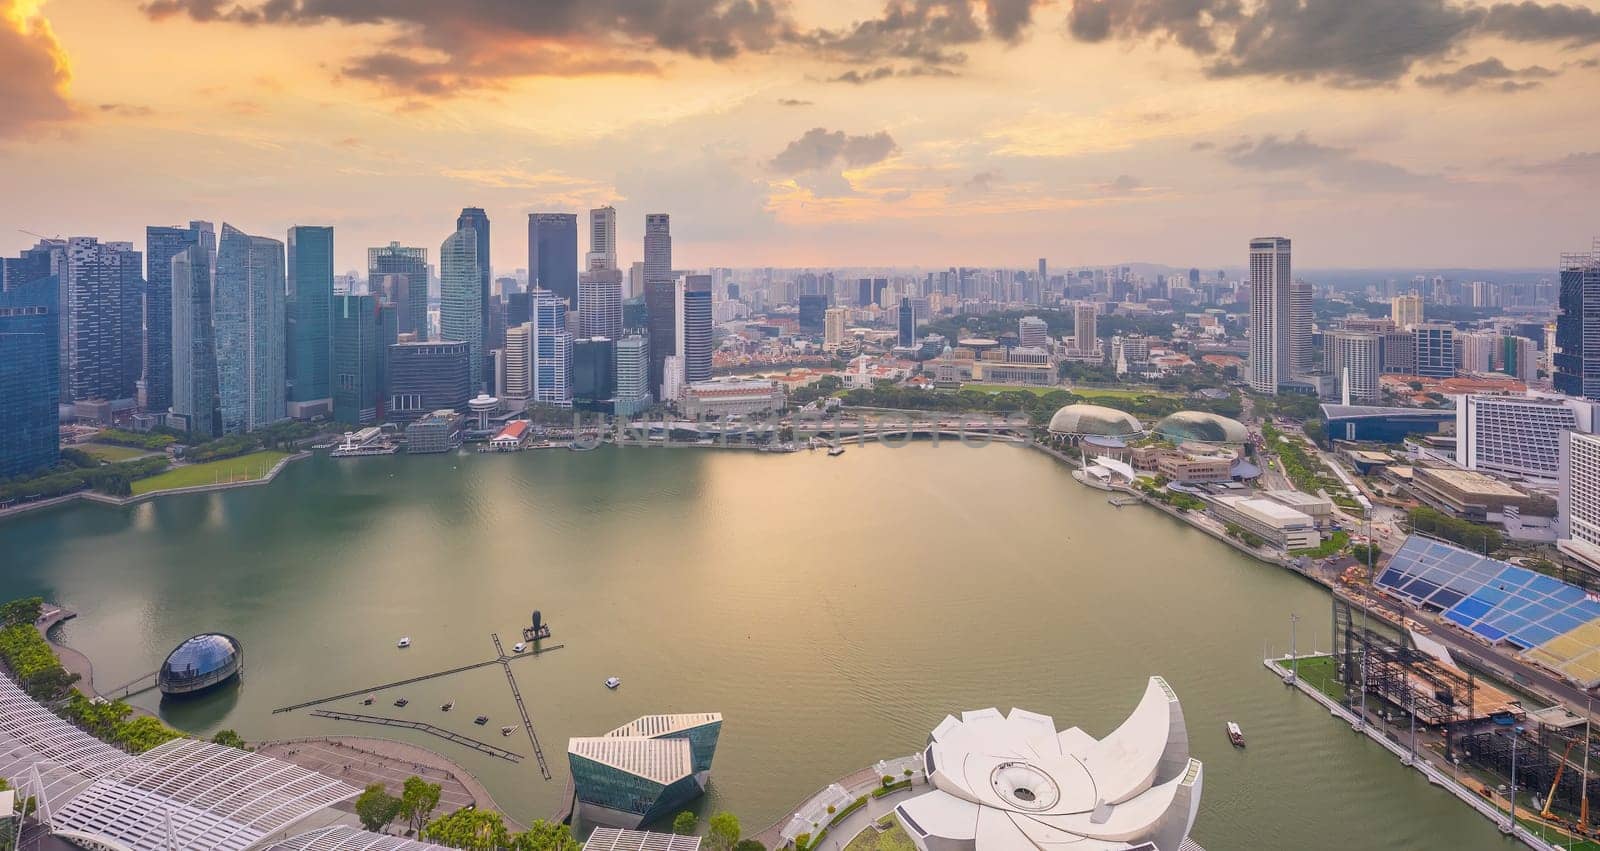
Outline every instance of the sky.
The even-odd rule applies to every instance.
[[[335,226],[338,271],[365,267],[365,248],[395,240],[437,251],[463,205],[489,211],[496,273],[526,266],[526,213],[616,206],[622,265],[639,259],[645,213],[672,214],[675,266],[1033,266],[1039,256],[1059,268],[1137,261],[1206,268],[1242,265],[1250,236],[1291,236],[1299,267],[1429,266],[1554,268],[1560,252],[1588,250],[1600,227],[1600,0],[1465,2],[1446,0],[486,0],[0,0],[0,252],[11,255],[43,233],[143,242],[144,227],[206,219],[281,239],[291,224]]]

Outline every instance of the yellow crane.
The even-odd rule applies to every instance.
[[[1553,814],[1552,807],[1558,786],[1567,765],[1567,761],[1571,751],[1578,741],[1575,737],[1568,744],[1560,761],[1540,816],[1543,820],[1564,824],[1564,820]]]

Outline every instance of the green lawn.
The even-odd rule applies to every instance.
[[[287,457],[288,453],[271,450],[262,450],[233,458],[211,462],[176,467],[158,475],[132,482],[133,495],[194,486],[263,478],[279,460]]]
[[[1076,387],[1069,389],[1072,393],[1087,398],[1113,398],[1134,399],[1147,396],[1152,397],[1178,399],[1183,397],[1179,394],[1163,391],[1154,388],[1140,389],[1124,389]]]
[[[1336,701],[1342,702],[1345,697],[1345,688],[1338,680],[1336,661],[1333,657],[1301,658],[1296,666],[1288,660],[1278,660],[1279,664],[1287,670],[1296,667],[1299,678]]]
[[[88,453],[99,459],[112,462],[120,462],[158,453],[148,450],[109,444],[95,443],[79,444],[75,447]]]
[[[1067,389],[1059,386],[1006,385],[1000,384],[966,383],[961,386],[961,390],[972,390],[994,394],[998,393],[1019,391],[1032,393],[1036,395],[1043,395],[1053,392]]]
[[[876,830],[869,828],[850,842],[844,851],[903,851],[909,851],[914,847],[901,827],[897,823],[894,827],[880,834]]]

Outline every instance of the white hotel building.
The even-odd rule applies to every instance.
[[[1560,458],[1560,466],[1563,473],[1558,494],[1558,548],[1564,553],[1580,561],[1593,570],[1600,571],[1600,436],[1572,431],[1562,434]]]
[[[1594,402],[1564,397],[1462,395],[1456,398],[1456,464],[1466,469],[1499,474],[1552,484],[1560,478],[1562,435],[1564,431],[1595,432]]]

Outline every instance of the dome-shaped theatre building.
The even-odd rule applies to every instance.
[[[1062,407],[1051,418],[1048,428],[1051,435],[1068,438],[1074,442],[1085,437],[1094,436],[1130,440],[1142,435],[1143,429],[1137,418],[1126,412],[1103,406],[1085,403],[1078,403]]]
[[[1213,413],[1200,411],[1178,411],[1160,420],[1152,430],[1155,435],[1176,444],[1189,442],[1213,444],[1241,445],[1249,441],[1250,436],[1247,428],[1239,421]]]
[[[157,674],[157,684],[163,694],[176,697],[198,694],[235,680],[242,674],[243,656],[242,647],[236,638],[222,633],[207,633],[194,636],[181,643],[169,654]]]

